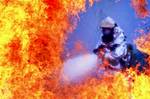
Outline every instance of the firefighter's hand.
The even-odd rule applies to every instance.
[[[102,49],[106,46],[102,45],[101,45],[97,48],[100,49]]]
[[[97,54],[98,50],[99,49],[95,49],[94,48],[93,53]]]
[[[100,45],[100,46],[92,51],[96,54],[100,51],[100,50],[104,48],[104,45]]]

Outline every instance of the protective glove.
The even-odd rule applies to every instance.
[[[96,54],[99,50],[104,48],[104,45],[100,45],[99,47],[93,50],[94,51],[92,52]]]

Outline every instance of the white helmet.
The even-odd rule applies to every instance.
[[[102,27],[107,28],[111,28],[115,27],[115,23],[117,23],[110,17],[105,17],[107,18],[103,19],[100,25],[101,28],[104,28]]]

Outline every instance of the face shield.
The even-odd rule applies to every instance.
[[[102,41],[107,44],[113,41],[114,37],[114,28],[101,28],[102,30],[103,36],[102,37]]]
[[[114,33],[114,29],[112,28],[102,28],[102,31],[103,35],[113,35]]]

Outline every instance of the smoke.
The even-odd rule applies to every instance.
[[[86,77],[91,74],[95,70],[97,66],[96,67],[97,63],[97,55],[93,54],[83,54],[85,55],[80,55],[73,58],[69,59],[65,62],[64,63],[63,70],[63,74],[68,81],[75,82],[85,78]]]

